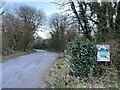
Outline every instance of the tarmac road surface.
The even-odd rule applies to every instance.
[[[43,50],[37,50],[37,52],[31,54],[25,55],[12,59],[9,60],[2,63],[2,88],[43,88],[48,87],[47,83],[47,79],[46,78],[49,74],[49,72],[53,62],[58,58],[59,54],[51,52],[50,52]]]

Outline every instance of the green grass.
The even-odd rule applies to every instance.
[[[2,62],[12,58],[19,57],[20,56],[29,54],[34,52],[36,51],[31,51],[33,50],[29,51],[25,51],[27,52],[23,51],[14,51],[14,53],[7,55],[2,55]]]
[[[73,79],[71,77],[67,78],[66,82],[64,79],[65,74],[66,76],[67,69],[65,67],[62,59],[58,59],[57,62],[55,62],[51,72],[49,82],[52,88],[64,88],[74,86],[72,85],[73,83]],[[69,83],[69,85],[66,85],[66,83]]]
[[[116,68],[107,68],[105,72],[102,76],[98,77],[99,76],[95,77],[91,77],[91,76],[87,78],[79,78],[81,77],[77,78],[73,77],[67,74],[67,78],[68,79],[64,80],[64,76],[66,76],[66,74],[68,71],[65,66],[63,62],[63,57],[62,59],[58,59],[54,64],[52,69],[51,72],[49,80],[49,82],[51,86],[51,88],[119,88],[120,90],[120,86],[118,85],[118,81],[117,70],[114,69]]]

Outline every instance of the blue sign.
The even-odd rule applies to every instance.
[[[109,45],[97,45],[97,61],[110,61],[110,54],[109,49]]]

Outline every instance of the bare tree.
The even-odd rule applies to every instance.
[[[89,3],[83,2],[80,1],[82,0],[68,0],[63,4],[61,5],[65,8],[68,7],[68,10],[66,10],[65,13],[68,11],[69,14],[70,12],[69,16],[70,14],[71,21],[70,21],[73,26],[78,28],[79,35],[80,34],[82,33],[86,38],[88,38],[90,40],[92,40],[91,32],[94,31],[93,26],[91,24],[97,23],[95,20],[94,18],[93,20],[93,15],[90,15],[90,8]],[[89,23],[92,21],[93,22],[94,21],[94,23]]]
[[[18,16],[18,18],[22,21],[23,25],[23,29],[22,27],[24,34],[24,50],[25,50],[33,39],[34,38],[33,35],[36,31],[43,23],[43,22],[45,19],[45,15],[44,11],[35,9],[34,7],[26,6],[20,6],[17,10],[16,8],[16,12]]]
[[[20,20],[13,15],[9,13],[5,13],[7,14],[3,15],[2,20],[2,30],[3,36],[2,34],[3,38],[3,49],[11,48],[9,49],[14,50],[18,50],[22,49],[23,45],[24,44],[20,42],[23,42],[24,38],[23,40],[23,33],[21,29],[22,29],[22,25]]]
[[[4,8],[5,2],[1,2],[0,5],[0,15],[3,15],[5,12]]]
[[[40,10],[37,10],[36,8],[28,6],[24,5],[26,6],[20,6],[17,10],[16,8],[16,12],[17,14],[19,19],[22,20],[23,20],[24,24],[28,26],[31,31],[32,29],[32,33],[33,33],[37,30],[36,29],[40,28],[38,27],[42,25],[44,20],[45,20],[45,15],[44,11]]]
[[[66,44],[65,32],[67,29],[69,25],[67,19],[67,17],[57,13],[58,14],[55,14],[51,15],[50,22],[50,28],[52,29],[50,33],[52,38],[51,41],[51,46],[57,50],[62,50],[66,47],[65,43]],[[63,44],[64,42],[64,46]]]
[[[15,50],[24,50],[24,51],[28,49],[32,48],[32,47],[34,43],[34,34],[37,30],[42,24],[45,19],[45,15],[44,11],[35,9],[34,7],[26,6],[22,6],[15,8],[15,13],[6,12],[3,16],[3,22],[2,26],[3,36],[3,45],[4,43],[3,47],[5,47],[7,44],[7,47]]]

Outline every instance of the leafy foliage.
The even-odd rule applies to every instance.
[[[67,54],[71,56],[72,57],[69,61],[72,65],[73,63],[72,67],[75,72],[78,76],[86,76],[91,75],[89,74],[95,75],[96,71],[96,62],[97,64],[96,57],[96,48],[95,44],[84,38],[82,39],[76,39],[69,44]]]
[[[74,88],[106,88],[104,89],[109,88],[117,88],[115,89],[119,88],[120,90],[120,86],[118,82],[118,77],[117,72],[115,68],[111,68],[105,67],[103,68],[106,68],[106,72],[100,77],[94,77],[80,78],[76,78],[71,76],[67,74],[67,76],[66,73],[67,73],[67,69],[64,64],[63,61],[65,60],[62,58],[60,59],[58,59],[54,64],[53,68],[52,68],[49,80],[49,85],[50,83],[51,88],[72,88],[71,90]],[[65,75],[66,75],[66,80],[63,79]]]

